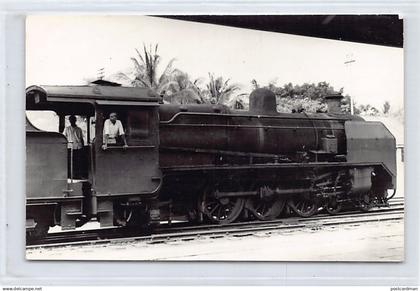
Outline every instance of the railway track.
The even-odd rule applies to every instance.
[[[48,235],[44,240],[31,242],[27,244],[27,249],[61,247],[70,246],[124,242],[135,241],[145,241],[149,243],[164,243],[170,240],[191,240],[205,236],[212,238],[222,237],[229,235],[238,237],[253,235],[258,232],[266,232],[279,230],[289,230],[307,228],[317,228],[327,226],[346,224],[354,224],[379,221],[383,221],[400,220],[404,218],[404,202],[403,198],[394,198],[390,203],[390,208],[378,208],[372,209],[368,212],[352,211],[343,212],[336,215],[330,215],[321,213],[309,218],[289,217],[268,221],[254,221],[240,222],[223,225],[190,225],[186,223],[175,223],[171,226],[163,225],[159,227],[150,235],[142,235],[129,229],[125,229],[117,227],[102,229],[96,229],[80,231],[72,231],[53,233]]]

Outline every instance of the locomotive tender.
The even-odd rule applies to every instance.
[[[223,105],[192,104],[188,105],[163,104],[162,98],[149,89],[96,85],[92,86],[32,86],[26,89],[26,110],[52,110],[60,117],[57,132],[48,132],[37,129],[26,119],[26,136],[27,156],[26,185],[27,232],[34,237],[45,236],[50,226],[59,225],[64,229],[73,229],[97,218],[102,228],[116,225],[139,227],[152,226],[164,220],[184,219],[198,223],[228,223],[245,219],[271,220],[279,216],[284,209],[308,218],[322,208],[332,214],[339,212],[342,207],[354,207],[366,210],[373,206],[386,206],[391,191],[396,189],[396,167],[395,138],[381,122],[365,122],[361,117],[344,114],[340,111],[340,95],[327,96],[328,113],[277,113],[275,94],[267,89],[257,89],[251,93],[249,111],[235,111]],[[87,135],[80,172],[84,173],[83,179],[72,179],[73,165],[68,168],[67,141],[62,133],[67,115],[83,116],[86,121]],[[102,149],[103,125],[110,112],[117,112],[126,132],[128,147],[110,146],[106,150]]]

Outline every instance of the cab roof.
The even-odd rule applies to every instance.
[[[75,86],[59,86],[44,85],[40,86],[31,86],[26,89],[26,110],[51,110],[63,113],[67,113],[71,114],[77,112],[88,114],[92,113],[94,109],[92,105],[99,104],[104,104],[108,103],[114,105],[149,105],[161,103],[162,98],[153,91],[147,88],[108,86],[97,85]]]

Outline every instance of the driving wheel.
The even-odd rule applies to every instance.
[[[244,207],[245,203],[245,199],[241,197],[215,197],[215,191],[205,191],[201,198],[199,207],[205,216],[211,221],[215,223],[222,224],[227,224],[233,222],[238,218],[242,211]]]
[[[280,215],[284,208],[286,203],[285,199],[278,198],[270,199],[266,199],[258,197],[248,198],[247,207],[256,218],[260,220],[272,220],[276,218]]]

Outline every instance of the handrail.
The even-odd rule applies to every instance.
[[[138,148],[142,149],[143,147],[143,149],[152,148],[156,148],[156,146],[154,145],[145,145],[143,146],[129,146],[125,147],[125,149],[136,149]],[[124,149],[124,147],[125,146],[107,146],[107,149]]]
[[[302,119],[302,116],[298,116],[299,115],[294,116],[264,115],[243,114],[225,113],[217,113],[197,112],[178,112],[172,116],[169,120],[161,120],[159,124],[168,124],[173,122],[178,116],[185,115],[190,115],[207,116],[211,117],[218,116],[234,118],[238,117],[253,118],[262,119],[260,118],[275,119],[299,119],[299,117]],[[338,121],[346,121],[351,119],[345,115],[341,118],[333,117],[320,117],[315,114],[311,118],[315,120],[324,120],[329,121],[333,120]]]
[[[311,126],[281,126],[259,125],[252,125],[230,124],[205,124],[199,123],[195,124],[189,123],[184,123],[180,124],[176,123],[166,123],[165,126],[191,127],[211,127],[234,128],[251,128],[262,129],[260,128],[267,129],[285,130],[296,129],[312,129],[315,127]],[[326,130],[340,130],[344,131],[344,128],[340,127],[330,127],[324,126],[322,127],[316,127],[317,129]],[[308,120],[313,122],[311,123],[314,124],[314,120],[310,118],[304,120]]]

